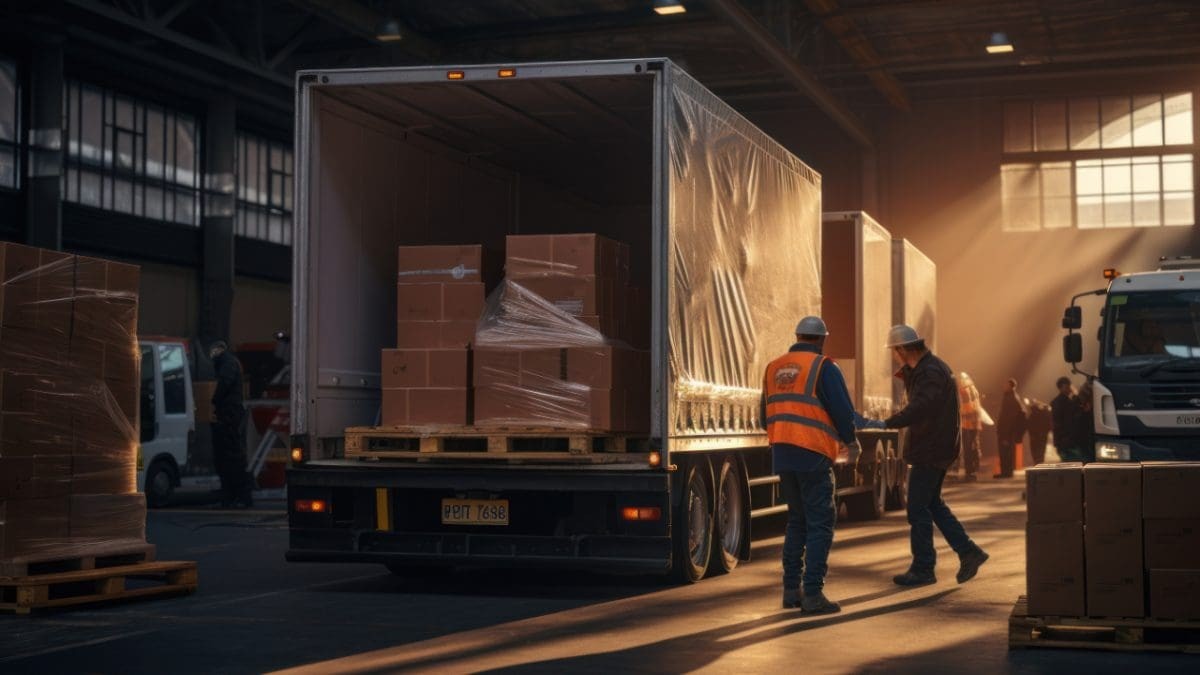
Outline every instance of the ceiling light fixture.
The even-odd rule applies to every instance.
[[[685,13],[686,9],[681,2],[674,0],[654,0],[654,12],[660,15],[668,15]]]
[[[992,54],[1012,53],[1014,48],[1006,33],[1002,32],[993,32],[986,47],[987,53]]]
[[[381,42],[393,42],[402,40],[401,28],[398,21],[394,18],[390,17],[380,22],[376,30],[375,39]]]

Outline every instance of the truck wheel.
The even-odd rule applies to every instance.
[[[160,459],[151,463],[146,472],[145,481],[145,493],[147,506],[151,508],[159,508],[168,504],[173,494],[174,488],[174,477],[173,472],[168,462]]]
[[[688,463],[682,488],[683,494],[672,520],[672,533],[674,544],[672,572],[676,580],[683,583],[694,583],[705,577],[712,554],[713,523],[711,489],[707,461]]]
[[[745,515],[745,493],[740,469],[736,461],[728,458],[723,461],[716,480],[714,519],[715,531],[713,550],[712,570],[716,573],[727,573],[732,571],[738,564],[748,531]]]
[[[884,512],[888,491],[886,477],[886,457],[882,441],[877,441],[874,452],[874,463],[869,470],[872,490],[868,493],[857,494],[848,504],[849,514],[851,518],[858,520],[873,520],[881,518]]]

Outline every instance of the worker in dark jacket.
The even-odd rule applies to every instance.
[[[836,514],[835,488],[833,468],[843,444],[849,449],[849,462],[856,462],[860,452],[854,429],[856,416],[843,375],[836,364],[821,354],[828,332],[822,318],[812,316],[801,319],[796,329],[796,342],[789,351],[769,364],[764,375],[761,417],[764,421],[772,451],[774,470],[780,477],[780,490],[789,508],[783,548],[783,607],[787,609],[799,606],[804,614],[826,614],[840,611],[840,605],[825,598],[823,588]]]
[[[1028,434],[1033,465],[1044,463],[1047,442],[1052,428],[1052,411],[1049,405],[1037,399],[1025,398],[1024,402],[1028,413]]]
[[[246,508],[252,505],[251,479],[246,469],[246,453],[244,444],[245,426],[245,410],[243,398],[243,382],[241,366],[236,357],[230,353],[225,341],[217,341],[209,348],[217,382],[212,398],[212,403],[215,420],[212,424],[213,452],[214,464],[221,481],[222,505]]]
[[[896,374],[903,380],[909,403],[902,410],[882,422],[868,421],[867,428],[909,428],[909,441],[904,453],[905,460],[910,464],[907,514],[911,529],[911,548],[913,559],[908,571],[893,578],[895,583],[904,586],[917,586],[935,583],[936,553],[933,542],[933,528],[935,524],[960,559],[960,567],[955,578],[960,584],[970,580],[989,556],[970,539],[962,525],[942,499],[941,492],[947,469],[957,458],[960,448],[959,399],[954,374],[948,366],[928,350],[924,341],[914,329],[905,325],[896,325],[889,332],[887,346],[902,369]]]
[[[992,477],[999,479],[1013,478],[1015,468],[1016,446],[1020,443],[1026,432],[1028,421],[1028,410],[1016,390],[1017,384],[1015,379],[1009,378],[1006,383],[1001,405],[1001,411],[997,426],[998,447],[1000,471]]]
[[[1054,443],[1060,458],[1064,461],[1075,461],[1079,452],[1077,435],[1078,417],[1083,413],[1076,396],[1076,391],[1070,379],[1064,376],[1059,378],[1056,383],[1058,394],[1051,402],[1052,428]]]

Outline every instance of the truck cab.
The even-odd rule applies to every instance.
[[[1110,281],[1107,288],[1076,295],[1064,316],[1063,325],[1069,332],[1063,344],[1066,361],[1077,365],[1082,359],[1082,337],[1074,331],[1082,327],[1082,314],[1075,301],[1087,295],[1103,296],[1102,322],[1097,331],[1098,347],[1097,372],[1088,374],[1093,390],[1093,407],[1096,461],[1200,460],[1200,448],[1195,441],[1200,430],[1200,261],[1187,258],[1163,261],[1157,271],[1128,274],[1106,269],[1105,275]]]
[[[140,383],[140,439],[137,456],[138,488],[146,494],[148,505],[153,507],[165,505],[171,498],[174,492],[196,469],[194,459],[196,440],[196,403],[193,388],[188,342],[181,338],[154,336],[138,338],[141,356]]]

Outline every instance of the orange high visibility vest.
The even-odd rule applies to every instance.
[[[827,456],[832,462],[837,460],[840,441],[833,422],[816,394],[818,378],[827,358],[812,352],[799,351],[787,353],[773,361],[767,368],[764,378],[764,392],[766,399],[767,417],[765,421],[770,444],[783,443],[801,447]]]

